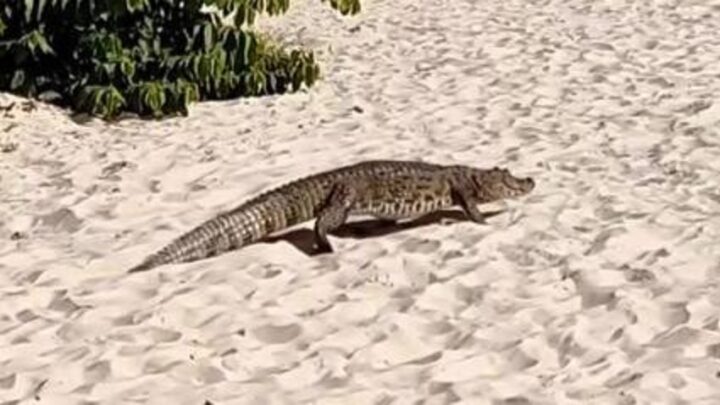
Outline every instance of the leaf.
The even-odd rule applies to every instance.
[[[209,74],[208,72],[209,79],[219,80],[223,73],[225,66],[224,52],[217,47],[204,56],[209,60]]]
[[[361,11],[360,0],[329,0],[330,6],[335,9],[339,11],[342,15],[355,14]],[[324,2],[328,0],[321,0]]]
[[[100,86],[96,86],[93,91],[91,95],[91,105],[90,105],[92,113],[99,113],[104,116],[104,110],[102,101],[103,97],[103,90]]]
[[[206,23],[203,28],[203,37],[204,41],[203,44],[203,48],[206,52],[207,51],[211,49],[214,43],[213,28],[212,24],[208,23]]]
[[[164,86],[157,82],[149,82],[151,83],[146,83],[142,91],[143,104],[150,109],[152,115],[157,116],[161,115],[163,106],[165,105],[166,99]]]
[[[125,0],[125,4],[128,11],[133,12],[142,10],[146,5],[146,0]]]
[[[12,81],[11,79],[10,86],[10,90],[12,91],[16,91],[18,90],[25,85],[26,77],[25,72],[22,70],[17,69],[13,74]]]
[[[126,103],[124,98],[120,92],[113,86],[111,85],[104,88],[101,95],[100,102],[102,107],[101,111],[101,115],[106,118],[115,117]]]
[[[244,24],[246,20],[247,12],[246,13],[247,6],[246,6],[243,1],[243,4],[237,6],[236,11],[234,22],[235,23],[235,27],[239,28]]]
[[[250,71],[250,86],[251,94],[256,95],[264,94],[263,93],[266,86],[266,78],[265,74],[263,70],[257,67],[252,67]]]
[[[176,84],[176,87],[183,98],[183,104],[186,106],[191,103],[199,100],[199,91],[198,86],[194,83],[183,80],[179,80]]]
[[[250,7],[246,7],[245,10],[246,14],[245,15],[245,23],[249,26],[254,24],[255,17],[256,15],[256,11],[254,8]]]
[[[210,80],[212,69],[212,59],[205,54],[200,54],[202,55],[198,55],[198,79],[207,84]]]
[[[267,82],[270,93],[276,93],[278,86],[279,82],[275,73],[269,73],[267,77]]]
[[[68,7],[67,7],[70,0],[61,0],[59,1],[60,7],[59,11],[61,12],[65,12],[66,11]],[[123,1],[121,0],[112,0],[115,1]],[[73,2],[74,5],[74,0],[72,0]]]
[[[76,107],[80,110],[93,114],[102,116],[104,118],[110,118],[116,116],[121,109],[126,103],[124,98],[117,88],[111,85],[105,86],[91,85],[89,86],[84,86],[80,91],[76,101]]]
[[[251,33],[247,32],[242,32],[243,37],[242,60],[245,66],[249,65],[253,62],[252,59],[254,49],[256,45],[255,37]]]
[[[33,22],[32,16],[34,3],[34,0],[24,0],[25,18],[25,23],[29,25]]]
[[[51,48],[43,34],[37,30],[33,30],[27,37],[27,44],[28,48],[34,56],[39,48],[41,54],[50,54],[54,53],[53,49]]]
[[[119,64],[121,73],[125,76],[128,81],[131,81],[135,73],[135,64],[130,58],[126,57],[124,57]]]

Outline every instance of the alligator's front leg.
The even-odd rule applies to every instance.
[[[486,217],[476,206],[481,202],[473,197],[470,191],[473,186],[469,181],[463,181],[461,180],[451,185],[452,194],[454,203],[460,205],[463,210],[469,219],[479,224],[486,224]]]
[[[333,251],[328,239],[327,234],[343,225],[347,219],[350,210],[357,198],[357,190],[351,185],[344,183],[337,183],[333,187],[324,207],[322,207],[318,215],[315,225],[315,232],[317,248],[317,253],[328,253]]]

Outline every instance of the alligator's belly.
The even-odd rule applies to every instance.
[[[350,215],[370,215],[377,218],[393,220],[416,217],[450,207],[452,203],[451,192],[449,183],[441,178],[408,176],[373,182],[360,189],[353,206],[350,210]]]

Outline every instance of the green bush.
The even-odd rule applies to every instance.
[[[196,100],[223,99],[297,91],[302,85],[311,86],[318,76],[319,69],[310,50],[287,50],[250,28],[257,14],[277,15],[288,10],[290,0],[4,0],[0,6],[0,90],[48,101],[109,119],[124,111],[157,117],[178,113],[187,114],[188,105]],[[357,13],[360,9],[359,0],[324,0],[344,15]]]

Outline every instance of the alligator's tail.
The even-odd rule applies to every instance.
[[[292,185],[276,191],[266,193],[228,212],[223,213],[205,222],[174,240],[157,252],[148,256],[139,264],[131,268],[128,272],[140,272],[165,264],[184,263],[212,257],[228,251],[237,249],[257,241],[273,233],[313,218],[316,206],[323,196],[322,190],[319,186],[303,198],[288,198],[285,188],[296,187]]]
[[[142,262],[128,270],[129,273],[144,271],[165,264],[190,262],[218,255],[225,252],[239,248],[262,238],[270,231],[265,223],[260,224],[262,216],[255,215],[257,210],[246,207],[241,207],[245,209],[238,209],[221,214],[205,222],[174,240],[160,250],[146,257]]]

